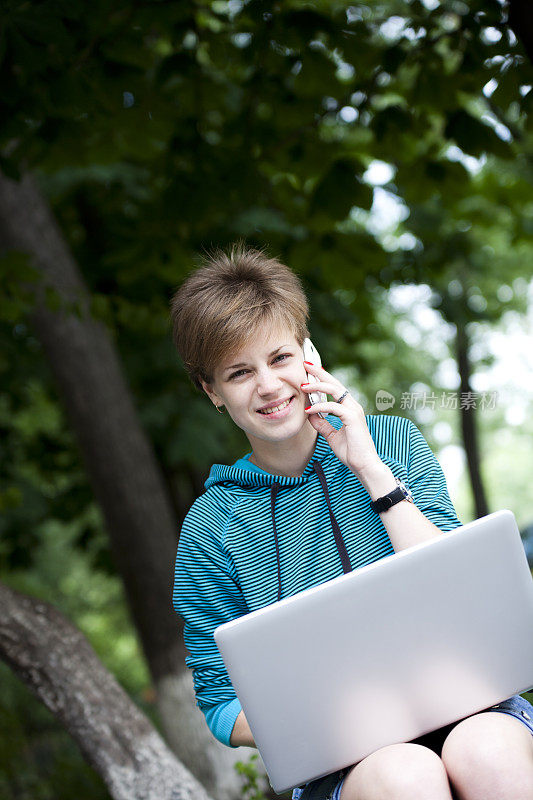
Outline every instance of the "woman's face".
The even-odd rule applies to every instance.
[[[203,384],[205,390],[216,405],[224,405],[232,419],[249,437],[261,439],[271,441],[283,441],[297,434],[304,424],[310,425],[304,412],[305,406],[309,405],[308,398],[299,386],[307,380],[301,347],[291,332],[286,327],[273,332],[266,324],[241,350],[228,356],[216,367],[213,383],[209,385]],[[281,404],[284,407],[270,414],[265,411]]]

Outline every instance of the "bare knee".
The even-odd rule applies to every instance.
[[[445,740],[442,751],[442,759],[452,784],[460,797],[468,798],[511,797],[531,796],[533,785],[533,743],[529,731],[518,721],[502,713],[486,712],[468,718],[458,723]]]
[[[450,800],[451,796],[446,771],[440,758],[431,750],[418,744],[408,743],[400,743],[381,748],[370,755],[354,766],[347,775],[343,783],[340,800],[413,800],[430,797],[436,800]]]

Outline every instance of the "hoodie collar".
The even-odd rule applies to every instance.
[[[284,476],[238,467],[234,465],[213,464],[208,477],[204,485],[207,489],[216,484],[234,484],[242,486],[270,486],[275,483],[285,486],[293,486],[308,482],[315,474],[313,466],[314,462],[320,462],[327,472],[328,466],[333,463],[336,459],[327,441],[321,434],[318,434],[313,453],[302,475],[297,477]],[[341,420],[333,415],[327,415],[327,420],[334,428],[338,429],[343,426]]]

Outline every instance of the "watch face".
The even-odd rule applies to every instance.
[[[412,493],[408,487],[399,479],[397,479],[397,482],[399,487],[402,491],[406,499],[411,502],[414,502],[414,499]]]

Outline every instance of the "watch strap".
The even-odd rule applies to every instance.
[[[387,510],[397,503],[403,500],[408,500],[409,502],[413,502],[413,497],[408,487],[399,479],[395,477],[397,487],[387,494],[370,503],[371,508],[377,513],[380,513]]]
[[[374,511],[378,513],[388,509],[397,503],[405,499],[406,499],[405,494],[400,487],[397,487],[389,493],[371,502],[371,506]]]

